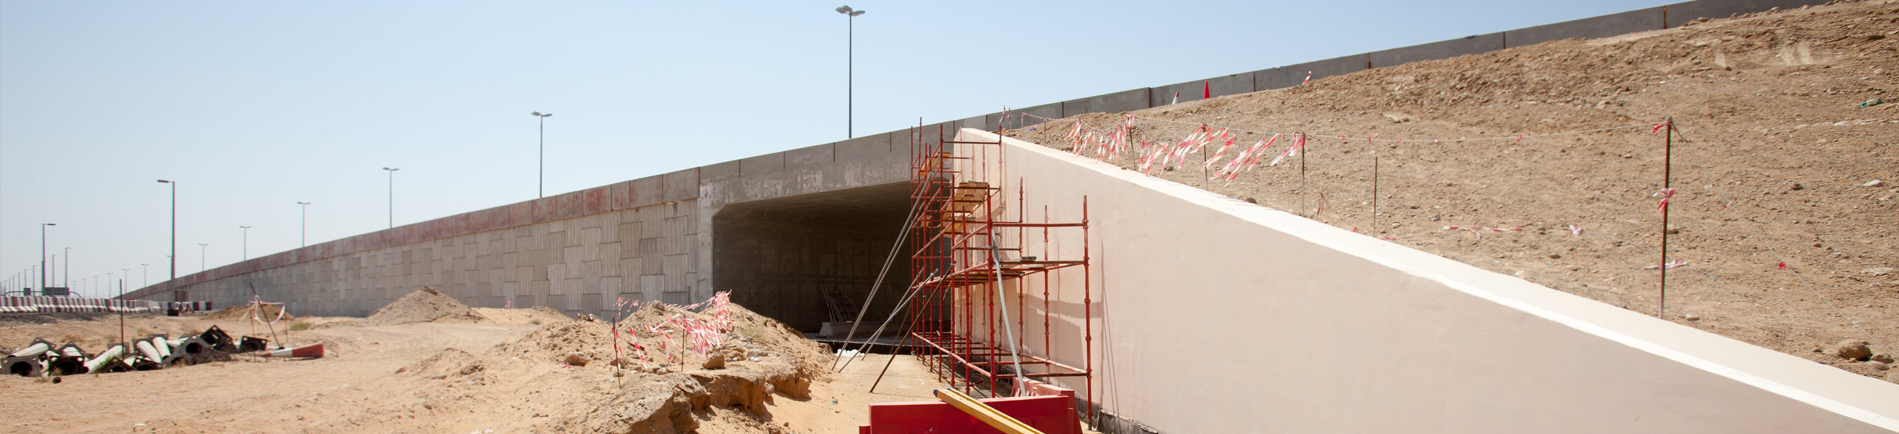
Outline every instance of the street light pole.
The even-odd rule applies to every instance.
[[[397,168],[384,167],[383,170],[388,171],[389,175],[389,227],[393,229],[393,173],[401,169]]]
[[[862,15],[867,11],[853,9],[847,5],[835,9],[841,14],[847,15],[847,138],[855,137],[853,125],[854,119],[854,17]]]
[[[545,133],[545,118],[553,116],[552,112],[544,114],[537,111],[530,113],[539,119],[540,127],[540,146],[539,151],[540,159],[538,197],[544,197],[544,185]]]
[[[142,263],[142,273],[144,281],[141,287],[145,287],[149,286],[149,270],[148,266],[151,264],[146,263]]]
[[[198,243],[201,247],[201,273],[206,270],[206,263],[205,256],[206,247],[208,247],[208,243]]]
[[[46,227],[57,225],[54,223],[43,223],[42,228],[42,255],[40,259],[42,260],[40,274],[40,280],[39,284],[41,293],[44,294],[46,282],[46,266],[47,262],[46,243]]]
[[[301,243],[302,246],[307,246],[307,205],[312,204],[309,202],[298,201],[297,203],[301,205],[301,216],[302,218],[300,231]]]
[[[243,260],[248,260],[248,230],[252,226],[239,226],[243,231],[242,246],[241,248]]]
[[[64,270],[61,272],[64,276],[63,286],[70,286],[70,247],[66,247],[65,250],[66,250],[65,254],[68,258],[64,266]]]
[[[171,253],[168,257],[170,260],[170,277],[167,281],[167,292],[173,294],[175,299],[176,274],[177,270],[176,263],[177,259],[176,250],[177,245],[176,240],[176,182],[161,179],[157,182],[170,184],[171,190]]]

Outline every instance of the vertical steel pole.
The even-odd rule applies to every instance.
[[[1666,280],[1668,271],[1668,239],[1669,207],[1667,202],[1672,179],[1672,133],[1674,129],[1672,123],[1672,118],[1665,118],[1664,126],[1665,130],[1664,191],[1664,201],[1662,205],[1661,261],[1657,317],[1665,319],[1666,293]]]

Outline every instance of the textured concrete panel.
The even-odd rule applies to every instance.
[[[1309,74],[1312,81],[1331,76],[1342,75],[1369,69],[1369,62],[1365,54],[1354,55],[1279,67],[1255,72],[1255,90],[1262,90],[1286,88],[1304,83]]]
[[[701,176],[708,181],[730,179],[741,175],[741,160],[734,160],[714,164],[701,167]]]
[[[1712,19],[1717,18],[1726,18],[1736,15],[1766,11],[1777,7],[1783,10],[1794,9],[1810,5],[1822,5],[1827,2],[1814,0],[1700,0],[1688,2],[1666,5],[1666,28],[1673,28],[1704,17]]]
[[[587,189],[581,192],[582,207],[581,215],[593,215],[607,212],[612,210],[611,191],[611,186],[604,186]],[[461,231],[452,231],[458,235]]]
[[[741,164],[741,176],[760,176],[778,172],[784,169],[785,158],[782,152],[771,153],[750,157],[739,160]]]
[[[1507,47],[1526,46],[1546,42],[1573,38],[1582,39],[1592,39],[1638,32],[1663,29],[1663,7],[1655,7],[1526,28],[1506,31],[1504,39]]]
[[[630,181],[633,198],[632,208],[644,207],[657,204],[662,202],[663,180],[662,176],[651,176]]]
[[[1017,129],[1041,123],[1043,118],[1054,119],[1062,117],[1062,103],[1054,103],[1019,109],[1012,109],[1006,112],[994,114],[989,116],[1007,116],[1003,119],[986,118],[985,125],[990,126],[992,130],[998,125],[1005,129]]]
[[[1179,97],[1178,102],[1194,101],[1204,99],[1203,96],[1209,89],[1214,97],[1254,92],[1254,80],[1252,71],[1224,76],[1186,82],[1152,88],[1149,103],[1151,107],[1159,107],[1172,103],[1177,92]]]
[[[1374,52],[1367,54],[1371,68],[1378,68],[1419,61],[1443,59],[1498,50],[1504,48],[1504,35],[1500,32],[1410,46]]]
[[[1151,88],[1141,88],[1078,99],[1063,102],[1063,117],[1071,117],[1086,113],[1110,113],[1131,111],[1149,108]]]
[[[963,119],[961,123],[964,128],[971,128],[981,130],[993,130],[987,120],[995,115],[993,113],[988,115],[981,115]]]
[[[698,197],[700,180],[697,168],[691,168],[662,175],[664,188],[662,192],[661,201],[668,202],[692,199]]]
[[[786,168],[797,169],[804,169],[829,164],[835,162],[834,148],[830,143],[789,150],[784,152],[784,160]]]
[[[890,140],[890,135],[881,133],[838,142],[833,145],[835,160],[841,162],[860,161],[884,158],[893,151]]]

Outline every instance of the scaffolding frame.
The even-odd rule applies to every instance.
[[[1014,216],[1009,216],[1003,143],[950,140],[940,125],[936,141],[927,140],[914,128],[911,135],[911,198],[913,213],[907,235],[913,299],[906,307],[910,323],[903,343],[941,380],[968,393],[984,392],[993,397],[1009,394],[1024,380],[1046,381],[1053,377],[1083,377],[1089,420],[1093,420],[1093,306],[1087,197],[1080,199],[1080,222],[1050,222],[1047,205],[1040,223],[1023,219],[1026,191],[1017,181]],[[1080,346],[1083,362],[1080,367],[1054,360],[1050,274],[1054,271],[1078,267],[1082,270],[1082,301]],[[1041,279],[1042,355],[1031,355],[1024,327],[1028,323],[1027,298],[1038,275]],[[1080,258],[1051,258],[1053,240],[1062,230],[1081,235]],[[1039,230],[1041,236],[1040,251],[1028,254],[1030,236]],[[998,323],[1014,337],[997,336]]]

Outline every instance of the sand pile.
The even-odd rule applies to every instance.
[[[248,320],[252,318],[251,312],[252,306],[246,305],[244,306],[234,306],[214,311],[204,316],[204,320],[225,321]],[[269,321],[275,319],[283,307],[279,305],[261,305],[257,314],[262,320]],[[295,319],[294,315],[284,314],[283,320]]]
[[[477,356],[452,348],[397,371],[408,379],[435,386],[446,399],[435,411],[455,411],[453,405],[480,406],[497,397],[533,397],[512,406],[522,419],[545,431],[618,433],[629,432],[692,432],[704,421],[741,428],[741,432],[784,432],[782,427],[773,425],[767,405],[778,395],[798,400],[809,399],[811,378],[829,373],[820,367],[827,356],[819,344],[807,340],[784,325],[734,305],[727,305],[731,325],[722,336],[723,343],[702,357],[680,349],[678,331],[669,345],[671,360],[661,349],[660,336],[644,326],[676,318],[710,321],[714,313],[698,313],[663,305],[651,305],[631,314],[620,326],[621,359],[616,364],[612,329],[606,321],[585,316],[546,323],[524,337],[498,345]],[[643,365],[635,352],[635,341],[643,347],[649,363]],[[629,336],[627,328],[640,330]],[[573,393],[547,391],[588,391]]]
[[[481,322],[485,319],[469,307],[431,287],[425,287],[403,297],[371,314],[365,321],[365,325],[373,326],[431,322],[472,323]]]
[[[475,312],[485,318],[487,323],[508,324],[542,324],[567,320],[571,318],[559,311],[546,306],[538,306],[528,309],[486,308],[474,308]]]

